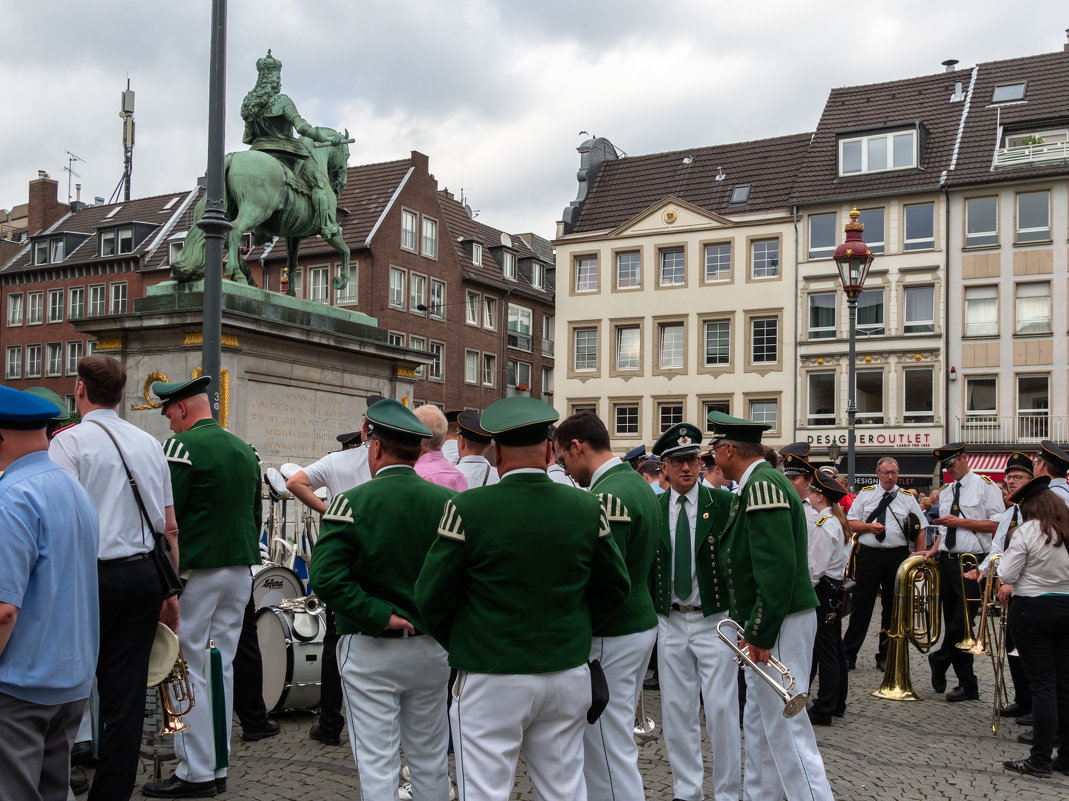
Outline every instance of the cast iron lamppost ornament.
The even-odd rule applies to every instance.
[[[855,426],[857,410],[856,401],[856,348],[857,300],[863,288],[874,257],[870,249],[862,239],[864,225],[858,222],[860,214],[855,207],[850,213],[851,221],[845,225],[846,241],[836,248],[834,256],[843,290],[847,298],[849,318],[849,366],[848,387],[849,391],[847,411],[848,419],[848,489],[853,493],[855,481]]]

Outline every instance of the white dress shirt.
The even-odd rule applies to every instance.
[[[811,582],[815,586],[823,576],[842,581],[845,572],[847,552],[843,546],[844,536],[842,527],[837,518],[828,511],[820,511],[817,519],[810,528],[808,547],[808,557]]]
[[[1013,586],[1013,595],[1020,597],[1034,597],[1051,594],[1069,595],[1069,553],[1063,543],[1048,544],[1037,520],[1032,519],[1017,528],[998,566],[998,573],[1002,581]]]
[[[313,491],[325,486],[330,495],[326,500],[328,506],[333,496],[371,480],[371,475],[368,463],[368,449],[364,445],[357,447],[329,453],[303,470]]]
[[[673,561],[671,602],[682,605],[699,606],[701,602],[695,567],[695,548],[694,537],[697,515],[697,502],[699,495],[700,483],[696,483],[685,495],[686,502],[684,508],[687,517],[688,527],[688,538],[690,558],[691,584],[692,592],[687,598],[683,599],[677,597],[674,590],[675,582],[675,542],[676,526],[680,509],[679,502],[680,495],[674,489],[670,489],[670,496],[668,516],[669,535],[673,550]]]
[[[885,519],[885,537],[882,542],[871,531],[859,535],[859,543],[868,547],[888,549],[909,544],[913,542],[904,535],[901,524],[905,523],[908,514],[915,514],[921,522],[922,527],[926,525],[926,519],[917,500],[912,494],[895,485],[890,491],[894,493],[893,499],[887,508]],[[885,491],[880,484],[864,486],[857,494],[847,514],[848,520],[866,521],[883,499]],[[947,497],[952,501],[952,490],[951,494]]]
[[[154,546],[152,532],[141,514],[115,444],[97,424],[105,426],[118,443],[127,466],[135,478],[144,506],[153,526],[161,535],[165,529],[165,508],[173,505],[169,467],[161,445],[154,437],[119,417],[113,409],[95,409],[85,414],[80,423],[58,433],[49,445],[49,457],[76,477],[97,505],[100,530],[98,558],[102,560],[117,559],[151,551]]]
[[[955,484],[961,484],[961,489],[959,499],[960,517],[975,521],[990,521],[1005,510],[1005,506],[1000,487],[971,471],[958,481],[949,483],[939,490],[939,516],[950,515],[953,499]],[[958,553],[984,554],[991,550],[992,533],[979,533],[958,527],[956,535],[956,540],[953,552]],[[942,554],[948,551],[945,526],[939,526],[939,532],[944,535],[940,541],[939,550]]]
[[[497,470],[485,457],[476,455],[469,455],[461,458],[456,464],[457,469],[464,475],[469,489],[498,483],[499,475]]]

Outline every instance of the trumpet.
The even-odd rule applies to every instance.
[[[806,708],[809,697],[807,692],[795,693],[791,692],[795,685],[795,680],[786,666],[770,654],[768,666],[780,674],[780,679],[775,678],[763,669],[760,664],[751,659],[738,645],[738,640],[743,632],[743,627],[730,618],[726,618],[716,625],[717,636],[735,652],[735,661],[740,665],[748,666],[773,688],[785,704],[783,716],[790,719]],[[722,627],[727,625],[735,629],[732,635],[725,634]]]
[[[180,719],[191,711],[195,705],[194,693],[190,684],[187,666],[179,647],[178,656],[169,674],[157,687],[159,693],[162,724],[157,736],[173,735],[190,727]]]
[[[965,634],[962,640],[957,643],[956,647],[961,650],[976,653],[973,649],[977,647],[977,641],[974,631],[969,605],[971,603],[983,603],[983,598],[969,598],[966,592],[965,573],[978,569],[978,561],[974,555],[966,553],[960,555],[958,562],[959,566],[959,579],[961,583],[961,593],[964,610]]]

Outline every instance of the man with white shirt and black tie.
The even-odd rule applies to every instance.
[[[929,655],[933,689],[941,694],[946,689],[946,673],[952,666],[959,684],[945,697],[952,702],[979,699],[972,654],[958,647],[979,605],[978,601],[967,604],[962,596],[963,587],[967,598],[979,599],[980,591],[976,581],[962,578],[959,560],[966,554],[972,555],[979,563],[991,549],[992,537],[997,527],[995,519],[1005,508],[1000,488],[989,478],[972,472],[965,452],[966,444],[961,442],[934,449],[933,453],[952,480],[939,489],[939,516],[932,521],[940,528],[937,540],[925,555],[929,557],[937,553],[940,570],[940,598],[944,623],[943,639],[939,649]]]
[[[853,578],[856,583],[853,611],[842,643],[848,667],[853,668],[867,633],[877,594],[881,597],[881,625],[878,648],[875,658],[877,670],[885,670],[887,647],[887,632],[890,628],[897,568],[910,554],[910,543],[917,551],[924,548],[923,527],[916,536],[906,532],[906,521],[910,514],[915,515],[918,522],[925,519],[915,497],[909,491],[898,487],[899,465],[893,457],[882,457],[876,464],[877,484],[865,486],[858,493],[847,516],[851,531],[857,538]]]

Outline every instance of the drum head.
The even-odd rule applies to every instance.
[[[303,583],[294,571],[284,566],[267,564],[254,569],[252,593],[255,608],[260,609],[266,607],[273,606],[286,599],[295,599],[305,597],[306,593]]]
[[[292,621],[295,636],[299,639],[306,641],[316,638],[320,631],[320,627],[321,613],[314,613],[305,612],[294,614]]]
[[[289,681],[289,675],[292,670],[292,653],[286,642],[291,639],[289,625],[283,612],[270,607],[259,610],[256,620],[257,633],[263,668],[262,694],[266,708],[272,711],[278,704]]]
[[[179,641],[177,635],[162,622],[158,622],[155,636],[150,654],[147,681],[147,687],[153,687],[164,681],[171,671],[179,655]]]

